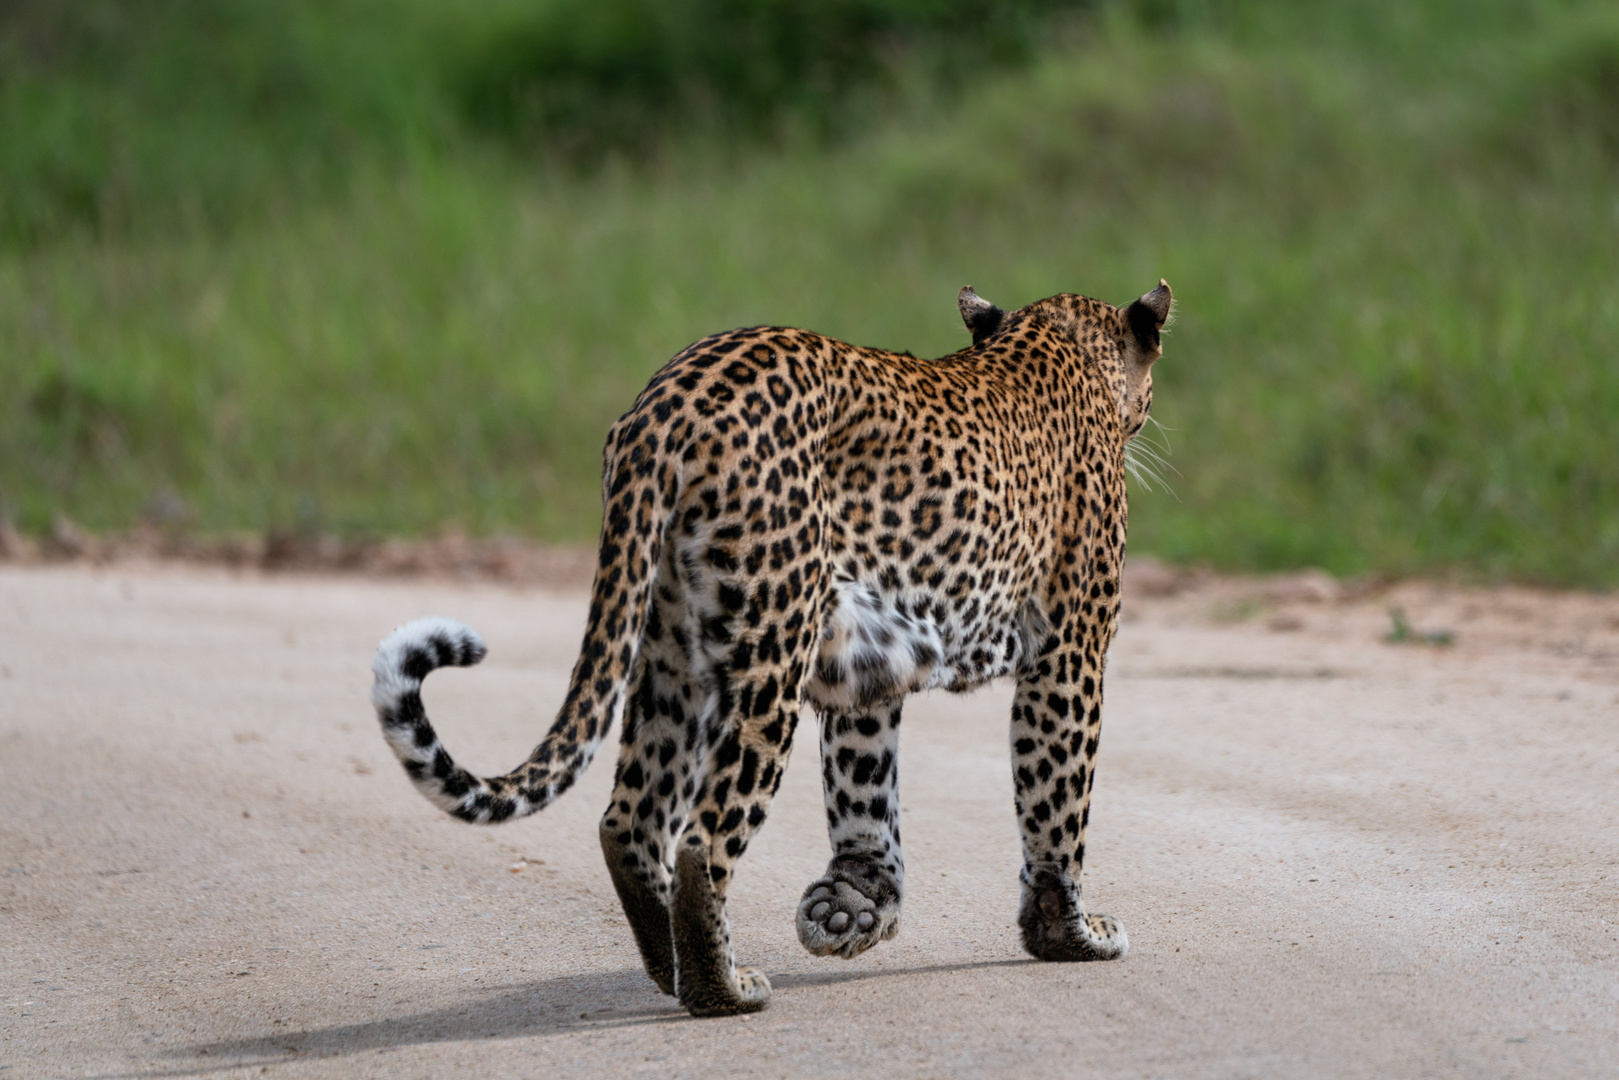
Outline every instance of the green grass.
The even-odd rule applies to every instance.
[[[1070,289],[1122,302],[1169,278],[1179,306],[1156,379],[1156,416],[1170,431],[1173,492],[1133,492],[1132,550],[1244,569],[1317,564],[1339,572],[1437,573],[1611,588],[1619,575],[1619,19],[1581,4],[1321,5],[1305,20],[1289,4],[1160,2],[1108,8],[1026,63],[995,67],[954,93],[899,74],[852,91],[841,135],[740,137],[712,120],[664,133],[651,156],[564,157],[530,133],[508,141],[457,112],[462,58],[485,46],[475,28],[422,34],[445,10],[419,2],[368,74],[308,98],[352,102],[353,139],[306,128],[302,106],[284,105],[261,125],[219,105],[209,123],[247,151],[194,181],[142,164],[118,215],[60,209],[21,216],[0,256],[0,511],[36,532],[60,512],[94,528],[122,528],[177,493],[199,529],[320,528],[351,534],[425,533],[445,526],[577,541],[595,531],[601,436],[656,367],[698,335],[745,323],[801,324],[858,342],[937,355],[964,344],[952,297],[964,283],[1006,307]],[[207,161],[207,138],[143,115],[151,145]],[[328,40],[373,18],[380,4],[333,6]],[[0,90],[0,115],[50,129],[12,87]],[[54,191],[20,150],[11,159],[17,190]],[[28,93],[89,85],[58,70],[35,76]]]

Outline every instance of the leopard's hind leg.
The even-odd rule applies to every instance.
[[[769,581],[754,580],[741,568],[721,570],[718,564],[729,561],[709,555],[702,564],[690,559],[683,567],[694,603],[714,706],[704,719],[697,747],[699,783],[684,833],[676,845],[672,920],[677,961],[676,995],[694,1016],[753,1012],[768,1005],[771,985],[762,970],[736,965],[724,901],[738,861],[764,821],[784,773],[800,711],[801,696],[818,638],[812,631],[820,604],[819,563],[809,562],[793,575],[795,588],[801,580],[808,612],[778,601]]]
[[[806,887],[797,911],[797,930],[802,945],[813,954],[850,958],[899,933],[904,867],[900,836],[897,757],[902,698],[894,698],[865,709],[823,710],[821,735],[823,786],[833,856],[824,875]]]
[[[766,816],[786,764],[799,711],[796,689],[784,690],[776,676],[764,673],[720,696],[733,707],[718,713],[705,740],[702,783],[685,832],[676,846],[674,894],[671,909],[677,964],[676,988],[681,1003],[695,1016],[754,1012],[767,1006],[771,991],[768,979],[760,969],[736,965],[724,901],[738,861]]]
[[[695,775],[701,714],[710,696],[696,684],[686,652],[668,628],[683,609],[669,585],[658,586],[643,638],[639,679],[625,711],[614,793],[600,824],[600,840],[608,868],[650,977],[665,994],[675,995],[676,965],[670,914],[676,839],[684,828],[698,779]]]

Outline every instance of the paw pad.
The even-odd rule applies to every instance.
[[[883,867],[845,859],[843,865],[834,865],[827,876],[807,889],[799,906],[797,926],[801,942],[813,954],[852,957],[897,933],[900,902],[898,885]]]
[[[1036,958],[1049,961],[1080,961],[1117,959],[1127,954],[1129,943],[1124,928],[1111,916],[1085,913],[1076,887],[1070,890],[1033,885],[1025,881],[1025,892],[1019,919],[1025,949]]]

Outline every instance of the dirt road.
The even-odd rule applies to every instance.
[[[214,570],[127,567],[0,568],[0,1077],[468,1076],[1609,1077],[1619,1075],[1619,599],[1411,587],[1350,601],[1317,580],[1193,583],[1177,592],[1161,573],[1127,585],[1128,617],[1114,650],[1085,884],[1088,903],[1125,921],[1133,951],[1115,964],[1042,965],[1022,956],[1014,927],[1019,859],[1006,746],[1008,689],[915,699],[906,713],[902,777],[908,892],[901,936],[854,961],[809,957],[795,941],[794,902],[828,857],[809,738],[731,892],[739,956],[768,970],[777,990],[769,1011],[749,1018],[691,1021],[644,976],[599,858],[594,831],[613,768],[599,760],[578,790],[539,817],[484,830],[449,820],[414,793],[381,741],[367,703],[371,650],[394,624],[425,613],[455,614],[486,634],[492,655],[480,669],[436,673],[426,689],[441,734],[469,767],[504,771],[529,751],[559,700],[584,618],[583,595],[477,584],[241,575]],[[1385,644],[1392,604],[1406,609],[1413,632],[1452,631],[1455,645]]]

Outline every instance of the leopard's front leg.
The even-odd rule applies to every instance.
[[[806,887],[798,908],[797,929],[802,945],[813,954],[852,957],[899,933],[904,867],[900,839],[897,757],[902,698],[896,698],[868,708],[822,711],[822,765],[824,796],[833,856],[824,875]]]
[[[1112,916],[1085,913],[1080,882],[1101,718],[1103,670],[1117,615],[1117,575],[1053,603],[1059,624],[1021,675],[1011,713],[1011,739],[1016,805],[1024,852],[1019,920],[1025,949],[1039,960],[1103,960],[1123,957],[1129,948],[1124,927]]]

